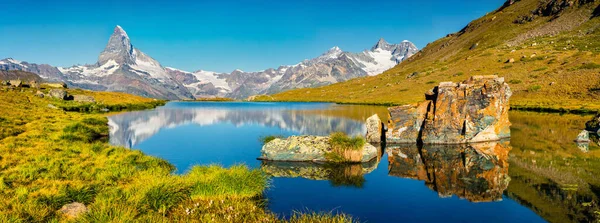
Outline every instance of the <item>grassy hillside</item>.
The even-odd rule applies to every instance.
[[[146,155],[137,150],[132,150],[108,144],[108,120],[103,114],[93,113],[68,112],[47,106],[51,103],[57,107],[66,103],[76,106],[77,102],[66,102],[47,97],[41,98],[34,95],[35,89],[10,87],[0,87],[0,222],[282,222],[265,208],[264,201],[260,198],[268,183],[268,177],[259,170],[252,170],[244,166],[225,168],[217,166],[196,166],[184,175],[172,175],[174,167],[164,160]],[[130,108],[144,108],[157,106],[156,101],[121,93],[68,90],[72,94],[92,95],[102,106],[113,105],[126,105]],[[353,220],[343,215],[334,216],[314,214],[306,215],[296,214],[289,222],[349,222]],[[89,207],[88,213],[76,219],[70,219],[60,213],[61,206],[77,201]]]
[[[481,18],[473,21],[463,29],[429,44],[416,55],[378,76],[360,78],[319,88],[293,90],[273,95],[273,100],[284,101],[327,101],[345,103],[391,104],[404,104],[417,102],[423,100],[425,92],[443,81],[462,81],[474,75],[497,75],[505,77],[514,92],[511,102],[513,107],[526,108],[551,108],[600,110],[600,103],[596,101],[600,95],[600,10],[598,1],[588,0],[573,1],[573,5],[556,0],[521,0],[511,4],[507,3],[496,11],[492,12]],[[260,97],[266,100],[270,97]]]

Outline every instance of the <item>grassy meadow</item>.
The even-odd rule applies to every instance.
[[[260,170],[250,169],[242,165],[225,168],[215,165],[194,167],[182,176],[173,174],[174,166],[161,159],[145,155],[141,152],[107,144],[109,129],[105,115],[88,108],[109,108],[114,111],[136,109],[152,108],[165,102],[120,93],[96,92],[69,89],[69,94],[83,94],[93,96],[97,102],[88,104],[37,97],[34,89],[15,89],[1,88],[0,96],[0,222],[286,222],[353,222],[352,218],[345,215],[321,214],[313,213],[305,214],[297,213],[287,220],[283,220],[265,209],[266,201],[261,195],[269,185],[269,178]],[[86,205],[89,212],[75,219],[69,219],[58,212],[62,205],[78,201]]]

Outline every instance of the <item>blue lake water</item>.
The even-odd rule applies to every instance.
[[[385,108],[372,106],[355,106],[324,103],[252,103],[230,102],[170,102],[165,106],[153,110],[124,113],[108,117],[111,128],[110,143],[141,150],[147,154],[163,158],[176,166],[178,173],[185,173],[192,165],[217,164],[225,166],[244,164],[254,168],[261,168],[273,176],[271,186],[265,193],[269,210],[282,216],[288,216],[295,211],[304,210],[347,213],[365,222],[547,222],[529,207],[509,197],[505,191],[510,183],[509,168],[506,156],[498,158],[477,153],[474,149],[391,147],[381,149],[381,157],[368,164],[344,166],[332,166],[304,163],[278,163],[258,161],[262,144],[260,137],[270,135],[327,135],[332,132],[342,131],[352,135],[362,135],[367,131],[362,120],[375,113],[385,116]]]

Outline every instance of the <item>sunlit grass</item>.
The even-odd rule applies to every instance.
[[[174,166],[161,159],[145,155],[139,151],[108,145],[108,122],[104,115],[91,113],[68,112],[48,107],[48,104],[62,105],[59,100],[35,97],[33,91],[7,90],[0,88],[0,222],[57,222],[70,221],[56,212],[64,205],[73,202],[83,203],[91,210],[74,222],[280,222],[279,217],[266,210],[262,196],[263,192],[269,185],[269,178],[261,171],[241,165],[225,168],[216,165],[192,167],[185,175],[173,175]],[[102,103],[120,105],[124,103],[135,103],[135,109],[156,106],[155,101],[118,93],[106,93],[75,90],[79,94],[91,94]],[[311,222],[309,217],[304,222]]]

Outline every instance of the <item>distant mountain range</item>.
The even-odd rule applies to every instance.
[[[107,45],[98,58],[97,64],[74,66],[66,68],[53,66],[45,64],[37,64],[20,61],[9,58],[0,60],[0,70],[20,70],[35,73],[50,81],[62,81],[73,87],[93,90],[125,92],[148,97],[167,99],[188,99],[202,97],[227,97],[242,99],[252,95],[263,94],[270,94],[292,89],[323,86],[359,77],[377,75],[415,54],[418,50],[416,46],[407,40],[397,44],[390,44],[381,39],[369,50],[358,53],[344,52],[338,47],[334,47],[316,58],[303,61],[295,65],[288,65],[256,72],[245,72],[237,69],[230,73],[220,73],[202,70],[191,72],[169,67],[163,67],[160,63],[133,46],[127,33],[118,25],[111,36]]]

